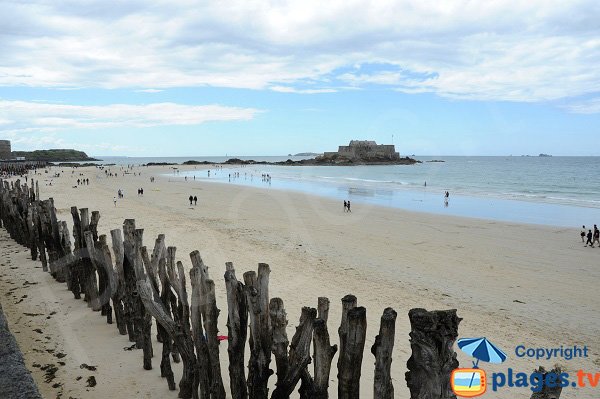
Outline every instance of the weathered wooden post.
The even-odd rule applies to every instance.
[[[337,345],[330,346],[330,339],[327,327],[328,315],[330,302],[328,298],[322,297],[318,297],[318,317],[314,323],[313,340],[314,356],[314,389],[313,398],[318,399],[324,399],[328,398],[329,379],[332,359],[337,351]]]
[[[340,353],[340,360],[338,372],[338,399],[358,399],[360,394],[360,381],[362,361],[366,336],[367,323],[366,320],[366,309],[363,307],[351,307],[347,313],[347,333],[345,336],[344,349]]]
[[[194,251],[189,254],[193,265],[190,275],[193,291],[193,298],[192,319],[197,322],[202,321],[206,338],[206,345],[208,353],[208,372],[210,391],[210,397],[214,399],[225,399],[225,391],[222,379],[220,366],[218,332],[218,316],[220,311],[217,307],[216,302],[214,281],[209,278],[208,268],[204,263],[198,251]],[[202,368],[199,372],[203,373]],[[205,364],[201,363],[201,367]]]
[[[84,237],[86,244],[87,253],[91,266],[91,267],[86,273],[86,291],[89,296],[89,304],[95,312],[101,310],[101,306],[98,293],[96,275],[96,270],[99,266],[96,254],[96,248],[93,240],[93,236],[91,231],[84,232]]]
[[[395,331],[395,325],[397,314],[392,308],[386,308],[381,318],[380,330],[371,349],[372,353],[375,357],[374,394],[374,398],[389,399],[394,399],[394,390],[392,382],[391,373],[392,354],[394,345]]]
[[[243,284],[236,279],[233,263],[227,261],[226,266],[226,271],[224,276],[226,285],[228,309],[228,319],[227,323],[228,331],[228,349],[229,363],[230,385],[231,393],[233,398],[247,399],[248,395],[245,376],[244,352],[247,335],[248,321],[248,306]]]
[[[115,273],[114,277],[116,281],[116,288],[112,293],[113,304],[117,323],[117,327],[121,335],[127,335],[130,323],[128,315],[124,308],[124,304],[126,293],[126,288],[124,271],[123,267],[124,259],[124,251],[122,234],[120,229],[113,229],[111,232],[112,245],[115,258]],[[133,330],[132,324],[130,329]]]
[[[157,318],[159,325],[158,332],[162,337],[163,347],[161,365],[161,377],[166,378],[170,390],[176,390],[174,377],[170,362],[170,357],[173,345],[173,339],[167,332],[167,331]],[[171,318],[171,304],[170,297],[172,294],[170,285],[168,281],[166,269],[166,259],[163,254],[159,261],[158,274],[161,285],[160,303],[162,304],[164,312]]]
[[[71,213],[73,220],[74,253],[77,259],[76,263],[71,268],[71,281],[70,286],[75,299],[81,299],[81,292],[83,289],[82,283],[83,273],[82,268],[83,268],[81,259],[84,246],[84,239],[82,231],[81,220],[79,214],[78,208],[72,205],[71,209]]]
[[[191,399],[193,396],[197,398],[197,393],[194,394],[193,387],[194,382],[197,378],[197,360],[194,351],[194,347],[192,338],[188,331],[184,330],[181,324],[176,323],[167,313],[161,303],[153,301],[152,287],[149,281],[145,280],[137,282],[137,289],[147,311],[156,318],[179,348],[183,361],[183,375],[179,385],[180,387],[179,398],[186,399]]]
[[[128,333],[130,342],[135,342],[137,349],[143,349],[143,337],[141,332],[142,322],[142,316],[138,311],[136,304],[136,286],[135,263],[137,256],[135,248],[135,221],[132,219],[125,219],[123,226],[123,247],[124,253],[123,268],[125,284],[124,311],[126,315]]]
[[[271,360],[272,336],[268,306],[269,304],[269,294],[268,289],[270,269],[268,264],[259,263],[258,273],[251,271],[244,273],[244,279],[247,302],[249,307],[250,333],[250,337],[249,341],[251,350],[248,368],[248,384],[249,397],[252,399],[260,399],[267,398],[268,394],[268,379],[273,373],[269,366]]]
[[[146,280],[146,274],[144,268],[141,252],[141,248],[143,247],[143,229],[136,229],[134,233],[134,268],[136,280],[136,289],[133,294],[135,298],[135,306],[137,317],[139,321],[139,337],[142,343],[143,355],[143,368],[146,370],[152,370],[152,364],[153,350],[151,340],[151,335],[152,317],[146,310],[142,301],[137,291],[137,281]]]
[[[541,391],[532,393],[531,399],[559,399],[562,391],[562,386],[563,382],[561,379],[562,369],[559,367],[557,367],[548,372],[544,369],[546,368],[540,366],[535,372],[538,376],[539,380],[538,381],[542,387]],[[550,387],[546,384],[542,383],[542,381],[546,381],[548,374],[552,374],[559,377],[555,382],[555,386]]]
[[[458,334],[458,326],[461,320],[456,314],[456,310],[436,311],[429,312],[424,309],[417,308],[409,310],[409,317],[411,325],[410,339],[412,354],[407,363],[408,371],[406,375],[406,381],[411,393],[411,399],[429,398],[434,399],[455,399],[456,397],[451,388],[450,379],[452,371],[459,366],[453,346]]]
[[[307,366],[311,363],[310,350],[310,346],[312,339],[313,328],[317,313],[316,309],[303,306],[299,324],[293,337],[290,346],[288,359],[287,372],[284,378],[278,382],[277,386],[273,392],[272,399],[287,399],[294,389],[300,379],[302,378],[302,385],[300,391],[301,398],[309,398],[313,397],[312,393],[314,389],[313,386],[312,377],[307,372]]]

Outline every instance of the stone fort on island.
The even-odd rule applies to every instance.
[[[396,161],[400,160],[400,156],[398,152],[395,151],[395,145],[378,145],[375,141],[359,140],[351,140],[348,146],[339,146],[338,151],[336,152],[325,152],[321,157],[325,159],[334,159],[343,158],[352,161],[373,161],[375,162]]]

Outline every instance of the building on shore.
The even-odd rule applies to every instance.
[[[359,140],[351,140],[348,146],[339,146],[338,151],[336,152],[325,152],[321,158],[328,159],[343,158],[352,161],[396,161],[400,159],[400,155],[395,149],[395,145],[378,145],[375,141]]]
[[[0,160],[8,160],[12,159],[11,141],[7,140],[0,140]]]

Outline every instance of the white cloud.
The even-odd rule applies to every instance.
[[[50,132],[63,129],[87,129],[129,127],[138,128],[169,125],[196,125],[211,121],[251,120],[260,110],[251,108],[228,107],[219,105],[184,105],[172,103],[156,103],[144,105],[116,104],[96,106],[84,106],[33,102],[0,100],[0,121],[4,120],[6,123],[0,124],[0,132],[5,133]]]
[[[137,92],[148,93],[158,93],[163,91],[164,90],[156,89],[142,89],[138,90],[134,90]]]
[[[546,101],[600,92],[600,4],[595,0],[534,0],[523,2],[500,0],[491,2],[416,0],[379,1],[356,0],[256,2],[243,1],[215,2],[188,0],[174,2],[165,0],[114,2],[108,8],[104,1],[41,0],[24,3],[8,2],[0,4],[0,86],[133,88],[148,92],[172,87],[211,86],[274,90],[310,94],[375,84],[410,93],[429,92],[448,97],[487,100]],[[373,64],[383,66],[376,71],[364,67]]]
[[[333,93],[339,90],[329,88],[313,89],[297,89],[292,87],[282,86],[272,86],[268,89],[275,91],[285,93],[308,94],[329,93]]]
[[[588,114],[600,113],[600,98],[593,98],[586,101],[582,101],[567,105],[562,107],[573,113]]]

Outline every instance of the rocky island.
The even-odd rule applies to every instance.
[[[242,160],[238,158],[233,158],[226,161],[222,164],[252,164],[302,166],[342,166],[365,165],[410,165],[422,162],[412,158],[406,157],[400,157],[399,153],[395,151],[395,145],[378,145],[375,141],[357,140],[351,140],[348,146],[339,146],[338,152],[327,152],[314,158],[296,161],[290,160],[279,162],[272,162],[248,160]]]

